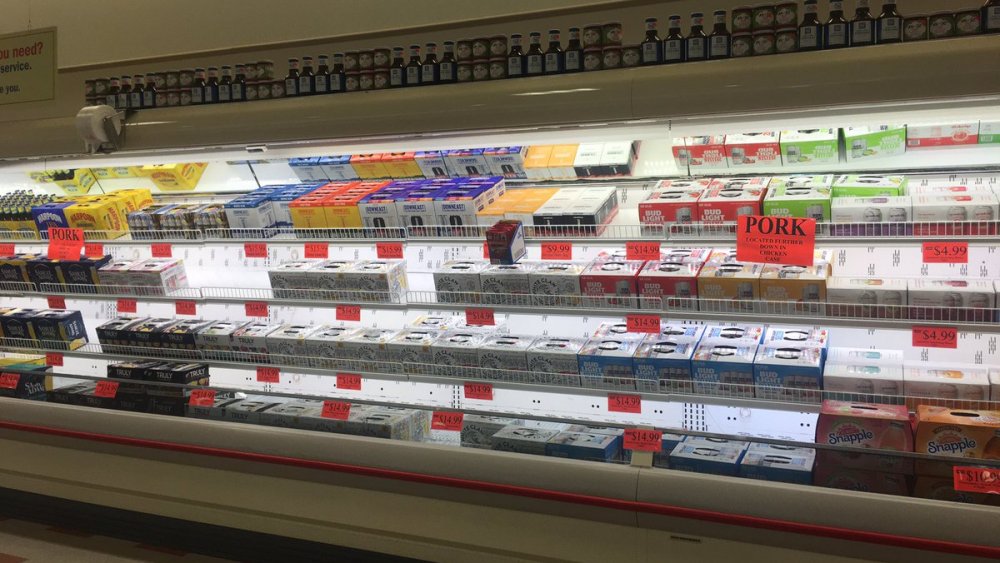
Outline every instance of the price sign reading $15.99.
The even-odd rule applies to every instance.
[[[396,242],[385,242],[383,243],[376,243],[376,250],[378,259],[382,260],[389,259],[403,259],[403,244]]]
[[[624,440],[623,447],[630,450],[639,451],[658,452],[662,450],[662,432],[658,430],[646,429],[626,429],[624,433]]]
[[[956,328],[948,327],[918,326],[912,327],[912,345],[915,347],[940,348],[946,348],[953,349],[957,348],[958,332]]]
[[[968,246],[968,242],[924,242],[922,245],[922,257],[924,263],[945,263],[968,264],[969,258],[968,254],[969,250]]]

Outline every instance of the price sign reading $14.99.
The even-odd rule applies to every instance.
[[[644,429],[626,429],[624,433],[624,440],[623,447],[630,450],[639,451],[658,452],[662,450],[662,432],[658,430]]]
[[[337,373],[336,378],[336,388],[343,390],[361,390],[362,380],[361,376],[357,374],[343,373]]]
[[[464,413],[460,412],[439,411],[435,411],[432,416],[432,422],[431,426],[432,430],[462,431]]]
[[[268,253],[267,244],[265,243],[249,242],[244,244],[244,251],[246,258],[268,258]]]
[[[641,397],[638,395],[622,394],[612,393],[608,395],[608,412],[619,412],[626,413],[641,414]]]
[[[922,257],[924,263],[945,263],[968,264],[969,258],[968,254],[969,250],[968,246],[968,242],[924,242],[922,245]]]
[[[325,400],[323,406],[321,414],[322,418],[327,418],[341,420],[346,420],[349,418],[351,407],[351,403],[342,401]]]
[[[546,242],[541,244],[541,258],[544,260],[571,260],[573,250],[572,243],[568,242]]]
[[[940,348],[946,348],[953,349],[957,348],[958,332],[956,328],[948,327],[918,326],[912,327],[912,345],[915,347]]]
[[[66,309],[66,302],[64,297],[58,296],[48,296],[47,299],[48,307],[51,309]]]
[[[280,383],[280,372],[278,368],[274,367],[262,367],[256,367],[256,378],[258,382],[267,383]]]
[[[633,333],[658,334],[660,330],[660,317],[657,315],[631,314],[626,316],[626,328],[628,332]]]
[[[245,303],[245,314],[249,317],[269,317],[269,312],[268,303],[260,301],[249,301]]]
[[[493,400],[493,388],[492,384],[486,383],[464,383],[464,394],[465,398],[470,399],[486,400],[491,401]]]
[[[154,258],[172,258],[172,245],[169,243],[152,243],[151,246],[151,253]]]
[[[14,373],[10,373],[6,372],[4,373],[0,373],[0,389],[9,389],[13,390],[17,388],[20,378],[20,374]]]
[[[343,321],[361,321],[361,310],[360,306],[352,305],[337,305],[336,307],[335,314],[336,320]]]
[[[651,241],[626,242],[626,259],[631,260],[658,260],[660,257],[660,242]]]
[[[214,404],[216,393],[214,390],[208,389],[197,389],[192,391],[189,400],[189,405],[199,407],[212,407]]]
[[[483,326],[495,326],[494,311],[495,310],[487,308],[468,308],[466,311],[466,323],[470,325]]]
[[[98,397],[112,399],[116,397],[119,386],[119,383],[115,381],[99,381],[94,391],[94,395]]]

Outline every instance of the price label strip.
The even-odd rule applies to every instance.
[[[47,299],[48,307],[51,309],[66,309],[66,302],[64,297],[58,296],[48,296]]]
[[[991,494],[1000,494],[1000,468],[970,467],[956,467],[953,467],[953,486],[956,491]]]
[[[53,352],[49,352],[45,354],[45,361],[47,366],[59,367],[64,365],[64,359],[62,353]]]
[[[137,312],[137,301],[134,299],[127,298],[117,299],[117,313],[131,313],[133,314]]]
[[[463,426],[464,417],[464,413],[460,412],[436,411],[432,414],[431,430],[461,431]]]
[[[608,395],[608,411],[624,413],[641,414],[641,399],[640,395],[620,394],[612,393]]]
[[[339,420],[346,420],[350,417],[351,403],[342,401],[325,400],[323,406],[321,414],[322,418],[327,418]]]
[[[546,242],[541,244],[541,256],[543,260],[572,260],[573,247],[571,242]]]
[[[969,249],[968,242],[924,242],[922,245],[922,258],[924,263],[941,263],[968,264],[969,258]]]
[[[662,432],[658,430],[644,429],[626,429],[624,433],[624,439],[623,448],[635,451],[660,452],[662,449]]]
[[[914,326],[912,329],[912,346],[918,348],[938,348],[957,349],[958,333],[957,328],[947,327]]]
[[[84,243],[84,255],[89,258],[101,258],[105,255],[104,248],[102,243]]]
[[[464,397],[467,399],[471,399],[493,401],[493,388],[492,384],[486,383],[464,383]]]
[[[215,390],[207,389],[197,389],[192,391],[189,400],[189,405],[199,407],[212,407],[214,404],[216,394]]]
[[[357,374],[339,373],[336,376],[336,386],[338,389],[349,390],[354,390],[361,391],[362,380],[361,376]]]
[[[660,330],[660,324],[661,320],[658,315],[632,314],[626,316],[626,330],[631,333],[658,334]]]
[[[175,302],[175,313],[178,315],[196,315],[197,311],[196,302],[187,300]]]

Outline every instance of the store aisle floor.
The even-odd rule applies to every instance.
[[[0,517],[0,563],[40,563],[47,562],[104,563],[141,562],[168,563],[197,563],[222,562],[227,560],[154,546],[139,544],[135,542],[32,522]]]

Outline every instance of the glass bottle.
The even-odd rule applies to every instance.
[[[120,90],[120,79],[117,77],[111,77],[109,80],[110,85],[105,97],[105,104],[114,108],[119,109],[117,96]]]
[[[569,37],[568,44],[563,56],[565,72],[578,72],[582,70],[583,50],[581,41],[580,28],[576,27],[571,27],[568,31]]]
[[[513,34],[510,36],[511,50],[507,57],[508,63],[508,77],[518,77],[525,75],[525,59],[521,44],[522,38],[522,34]]]
[[[663,43],[663,63],[675,63],[685,61],[685,42],[681,32],[681,17],[678,15],[670,15],[668,22],[668,34]]]
[[[709,39],[709,58],[714,59],[729,58],[731,55],[731,36],[726,27],[726,10],[718,10],[713,13],[714,19],[714,27]]]
[[[405,68],[406,72],[405,86],[416,86],[421,84],[422,65],[420,58],[420,49],[419,45],[411,45],[409,48],[409,55],[410,59]]]
[[[315,93],[314,84],[314,76],[313,61],[312,57],[307,56],[302,58],[302,68],[298,80],[298,94],[303,96],[307,95],[311,95]]]
[[[330,72],[329,85],[329,91],[332,93],[344,92],[345,88],[345,80],[344,57],[343,53],[336,53],[333,58],[333,66]],[[402,51],[400,48],[400,61]]]
[[[703,29],[703,14],[699,12],[691,13],[692,26],[690,33],[685,39],[686,56],[685,60],[690,61],[707,60],[707,52],[706,45],[707,37]]]
[[[142,107],[147,108],[152,108],[156,107],[156,98],[157,90],[155,86],[155,77],[154,73],[147,73],[145,76],[145,85],[142,98]]]
[[[556,29],[550,29],[548,33],[549,45],[545,53],[544,62],[544,74],[555,74],[562,73],[564,69],[564,60],[563,53],[560,42],[560,32]]]
[[[830,0],[830,16],[824,27],[824,48],[829,49],[847,47],[849,43],[848,30],[849,24],[843,15],[843,1],[839,0]]]
[[[218,102],[218,87],[219,83],[218,76],[218,67],[209,67],[208,70],[207,79],[204,86],[203,103],[214,103]]]
[[[130,93],[129,102],[130,109],[139,109],[143,107],[144,94],[145,90],[143,83],[144,75],[133,75],[133,87]]]
[[[425,47],[426,51],[425,57],[421,67],[421,84],[433,84],[439,82],[439,64],[437,60],[436,49],[436,43],[427,43]]]
[[[457,62],[454,53],[455,45],[453,41],[444,41],[444,51],[438,67],[439,83],[451,83],[456,82],[456,66]]]
[[[875,44],[875,22],[870,9],[869,0],[857,0],[857,6],[855,16],[850,25],[850,46],[862,46]]]
[[[896,43],[901,42],[902,17],[897,11],[896,0],[890,0],[883,4],[882,11],[877,20],[875,33],[876,43],[882,44],[887,43]]]
[[[329,59],[327,55],[319,55],[318,60],[318,66],[313,81],[315,94],[324,94],[329,92],[330,88],[330,82]]]
[[[641,44],[641,50],[642,56],[641,60],[643,65],[661,64],[663,57],[663,43],[657,33],[657,18],[645,18],[645,24],[646,30],[644,39]]]
[[[393,60],[390,66],[390,88],[399,88],[406,85],[406,72],[403,57],[403,47],[397,47],[393,49]]]
[[[288,73],[285,78],[285,96],[298,96],[299,60],[296,58],[290,58],[288,61]]]
[[[538,32],[533,32],[529,34],[529,48],[525,56],[526,62],[526,75],[541,75],[544,71],[544,55],[541,49],[541,34]]]
[[[798,29],[799,44],[798,51],[807,51],[822,49],[822,33],[823,25],[820,21],[817,14],[818,8],[817,6],[818,0],[804,0],[804,15],[803,20]]]
[[[232,101],[232,86],[233,82],[232,67],[228,65],[223,65],[221,68],[221,76],[218,87],[218,101],[221,103],[227,103]]]
[[[235,102],[246,101],[246,64],[238,64],[236,67],[236,74],[231,87],[231,99]]]
[[[131,88],[131,79],[128,75],[121,77],[121,86],[118,92],[117,99],[117,105],[118,109],[128,109],[130,100]]]
[[[981,23],[983,33],[1000,33],[1000,0],[987,0],[981,10]]]

